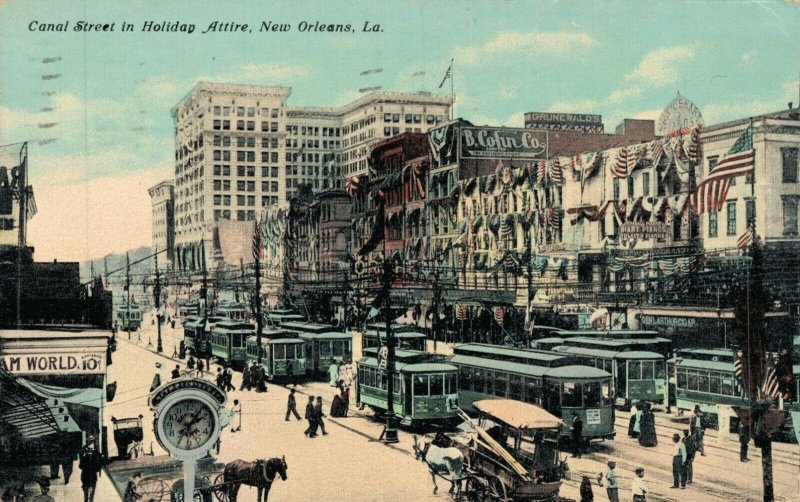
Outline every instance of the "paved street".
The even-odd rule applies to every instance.
[[[413,458],[413,433],[400,431],[400,443],[389,447],[376,441],[382,429],[382,424],[373,420],[371,410],[358,411],[351,405],[352,416],[345,419],[327,419],[329,435],[307,440],[303,435],[305,422],[284,422],[285,405],[288,391],[283,387],[271,384],[267,394],[235,391],[229,395],[229,401],[240,399],[243,409],[242,433],[231,433],[229,428],[223,432],[220,461],[225,462],[238,458],[249,459],[286,455],[290,479],[274,486],[271,500],[330,500],[334,492],[350,500],[406,500],[447,499],[446,494],[432,495],[432,484],[424,466]],[[562,497],[579,500],[578,489],[582,475],[589,475],[594,481],[610,457],[617,461],[622,501],[631,498],[629,489],[635,467],[644,466],[653,500],[673,501],[700,500],[706,501],[759,500],[761,471],[759,451],[751,446],[749,463],[738,462],[738,443],[731,440],[718,444],[715,431],[709,431],[706,438],[706,457],[697,455],[694,466],[694,484],[686,490],[671,490],[671,435],[686,427],[685,422],[659,411],[657,415],[658,448],[644,448],[627,436],[628,413],[617,412],[617,440],[594,445],[591,452],[582,459],[568,459],[572,475],[562,488]],[[112,415],[119,417],[135,416],[143,411],[156,362],[162,362],[162,379],[167,379],[175,361],[153,352],[156,343],[155,328],[147,318],[143,326],[141,344],[137,344],[138,334],[134,333],[129,343],[125,332],[118,334],[119,346],[108,378],[120,381],[119,391],[106,416],[107,423]],[[779,500],[796,500],[798,481],[798,454],[796,445],[774,444],[776,494]],[[327,382],[307,382],[298,386],[298,403],[301,412],[308,394],[323,396],[327,408],[335,391]],[[175,330],[163,328],[164,352],[170,354],[183,335],[178,323]],[[595,500],[606,500],[605,489],[594,484]],[[145,450],[153,440],[151,427],[145,427]],[[359,357],[360,341],[357,334],[353,344]],[[440,351],[447,352],[449,347],[438,343]],[[238,386],[240,373],[235,373],[234,383]],[[160,454],[158,445],[154,443],[155,454]],[[146,347],[149,338],[153,347]]]

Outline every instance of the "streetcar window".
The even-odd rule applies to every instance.
[[[610,380],[602,383],[602,390],[601,388],[602,393],[603,403],[607,405],[613,404],[613,397],[611,384]]]
[[[642,379],[653,379],[654,377],[653,361],[641,361],[642,375]]]
[[[380,375],[380,389],[384,389],[384,390],[388,388],[387,378],[387,374],[385,372],[381,372]]]
[[[666,374],[666,367],[665,369],[666,364],[665,363],[660,361],[656,361],[655,363],[654,361],[655,373],[655,378],[658,379],[664,379]]]
[[[566,382],[562,384],[562,407],[582,407],[582,398],[580,385],[574,382]]]
[[[333,346],[333,355],[336,356],[343,356],[345,352],[344,347],[344,342],[340,341],[334,341],[336,342],[332,342]]]
[[[709,392],[709,378],[708,373],[704,372],[698,372],[697,386],[697,390],[701,392]]]
[[[698,379],[696,371],[687,371],[687,375],[686,388],[689,390],[698,390]]]
[[[283,345],[275,345],[275,354],[274,358],[277,360],[282,360],[286,358],[286,354],[285,351],[286,347]]]
[[[372,369],[369,369],[369,385],[372,387],[377,387],[377,375],[376,370]]]
[[[637,380],[641,378],[641,365],[639,361],[629,361],[628,366],[628,378],[631,380]]]
[[[714,394],[721,394],[721,375],[712,373],[709,379],[709,391]]]
[[[393,394],[400,394],[400,385],[401,385],[399,376],[396,374],[394,375],[393,376]]]
[[[509,389],[508,398],[516,400],[522,400],[522,377],[515,375],[509,375]]]
[[[445,393],[449,395],[450,394],[457,394],[457,374],[453,373],[445,375],[445,381],[446,385],[445,388]]]
[[[494,383],[494,395],[500,397],[506,397],[507,391],[507,383],[508,375],[504,373],[497,372],[496,377]]]
[[[534,404],[541,404],[541,385],[539,381],[535,379],[526,378],[524,381],[525,385],[525,394],[524,401]]]
[[[485,386],[485,377],[482,369],[475,369],[473,374],[474,390],[481,393],[484,392]]]
[[[677,372],[677,387],[681,388],[686,389],[688,385],[687,378],[687,371],[682,369],[678,369]]]
[[[415,396],[423,396],[428,395],[428,375],[418,375],[414,377],[413,391]]]
[[[733,378],[721,377],[720,390],[720,394],[729,395],[734,395],[733,388]]]
[[[435,396],[444,395],[444,376],[439,374],[435,374],[430,376],[430,395]]]
[[[583,406],[588,407],[599,407],[602,403],[602,397],[601,382],[591,382],[580,385],[583,389]]]
[[[485,384],[485,388],[484,392],[488,395],[492,395],[494,388],[495,372],[486,370],[485,375],[486,373]]]
[[[471,372],[469,368],[465,367],[461,367],[459,371],[459,376],[463,390],[473,390],[472,385]]]

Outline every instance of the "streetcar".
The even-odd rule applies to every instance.
[[[210,333],[216,323],[229,320],[227,318],[218,316],[210,316],[207,318],[200,316],[190,316],[183,322],[184,334],[184,346],[190,354],[199,357],[207,357],[211,355]]]
[[[327,372],[332,364],[349,363],[352,359],[352,336],[350,333],[326,331],[324,332],[299,332],[298,337],[305,342],[305,357],[307,361],[307,372],[318,375],[322,374]],[[326,329],[331,330],[330,325]]]
[[[538,405],[570,424],[573,412],[584,421],[583,440],[612,439],[615,435],[614,421],[615,417],[614,399],[612,391],[612,375],[604,370],[582,364],[581,357],[522,348],[518,349],[480,344],[456,345],[450,362],[459,368],[459,404],[471,410],[473,402],[490,397],[506,398]],[[571,427],[566,426],[561,431],[562,436],[570,436]]]
[[[305,318],[301,315],[287,310],[278,311],[274,310],[265,315],[265,320],[267,325],[279,326],[286,322],[304,322]]]
[[[219,362],[225,365],[239,369],[244,367],[246,359],[246,341],[249,336],[253,335],[255,331],[255,327],[250,324],[232,320],[224,320],[217,323],[211,330],[211,355],[217,358]]]
[[[392,335],[396,342],[396,347],[402,349],[408,349],[413,350],[426,351],[426,344],[427,336],[423,333],[409,331],[411,332],[393,332]],[[386,342],[386,336],[385,332],[371,331],[366,331],[362,336],[362,350],[367,348],[384,346]]]
[[[554,348],[559,346],[564,345],[564,338],[555,337],[554,335],[550,337],[540,339],[531,341],[531,348],[540,350],[544,350],[548,351]]]
[[[202,314],[200,302],[196,300],[189,300],[179,305],[178,310],[178,315],[181,319],[185,319],[190,316],[198,316]]]
[[[558,336],[564,339],[563,345],[613,351],[622,351],[631,350],[655,352],[667,357],[671,357],[672,353],[672,341],[668,339],[659,337],[622,339],[596,336],[576,336],[574,337],[564,336],[563,333]]]
[[[666,402],[667,397],[666,362],[664,355],[654,352],[631,350],[615,351],[598,348],[578,347],[563,345],[551,349],[555,352],[583,357],[585,364],[602,369],[612,374],[615,404],[628,411],[633,403],[644,401],[661,404]]]
[[[577,339],[581,340],[590,339],[596,339],[616,341],[623,341],[632,346],[636,346],[636,350],[641,350],[657,352],[667,357],[672,357],[673,345],[672,340],[660,336],[660,332],[649,330],[615,329],[609,330],[595,329],[597,330],[563,330],[556,333],[553,336],[564,339]]]
[[[395,349],[395,371],[393,375],[393,410],[403,426],[422,426],[427,424],[452,422],[458,419],[458,368],[452,364],[446,363],[443,357],[420,351]],[[388,409],[388,402],[386,362],[382,351],[374,347],[365,349],[365,355],[358,363],[357,385],[356,389],[357,401],[368,406],[379,416],[385,414]]]
[[[115,317],[121,330],[126,331],[130,329],[130,331],[136,331],[141,327],[143,316],[143,311],[140,305],[133,303],[129,305],[126,303],[122,303],[117,308]]]
[[[323,333],[331,331],[334,328],[330,325],[294,320],[286,320],[280,323],[280,328],[295,331],[299,333]]]
[[[219,303],[216,310],[217,315],[220,316],[239,321],[246,321],[248,317],[247,315],[247,311],[243,304],[234,302],[226,302],[224,301]]]
[[[304,376],[307,369],[305,354],[305,348],[306,342],[296,337],[292,338],[286,337],[262,335],[260,355],[262,364],[265,366],[267,374],[274,380],[284,380]],[[257,336],[249,336],[246,342],[246,358],[248,362],[255,364],[259,356]]]

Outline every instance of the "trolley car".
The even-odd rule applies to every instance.
[[[280,323],[280,328],[288,330],[295,331],[299,333],[323,333],[331,331],[332,327],[331,325],[292,320],[286,320]]]
[[[307,361],[307,372],[318,375],[327,372],[329,368],[332,364],[339,364],[352,361],[352,337],[351,333],[325,331],[327,332],[300,332],[298,335],[301,340],[305,341],[305,357]],[[330,330],[330,325],[326,327]]]
[[[402,349],[426,351],[426,343],[427,337],[424,333],[414,332],[393,332],[393,337],[396,342],[396,347]],[[384,332],[372,331],[367,331],[362,336],[362,350],[367,348],[380,347],[385,345],[386,336]]]
[[[528,349],[516,349],[478,344],[467,344],[454,347],[454,355],[450,362],[459,368],[459,401],[462,407],[472,408],[472,402],[490,397],[506,398],[538,405],[560,418],[570,419],[574,412],[584,421],[583,436],[585,440],[614,438],[615,434],[614,424],[615,412],[612,391],[612,375],[605,370],[580,364],[581,358],[564,354],[550,353]],[[571,427],[564,427],[560,434],[570,436]]]
[[[393,410],[402,425],[411,426],[452,421],[458,418],[458,368],[454,365],[443,362],[443,358],[422,351],[406,350],[395,350],[395,372],[392,376],[394,401]],[[388,410],[387,375],[385,361],[377,348],[368,348],[358,364],[357,392],[357,401],[367,405],[378,415],[382,415]]]
[[[280,326],[286,322],[305,322],[304,316],[294,313],[290,311],[272,311],[265,315],[266,324],[276,326]]]
[[[220,302],[216,310],[217,315],[220,316],[239,321],[246,321],[248,317],[246,308],[241,303],[229,302]]]
[[[216,323],[227,320],[227,318],[216,316],[211,316],[207,318],[194,316],[189,316],[183,324],[184,332],[184,344],[189,353],[198,357],[206,357],[211,355],[210,333]]]
[[[665,403],[667,398],[666,364],[664,356],[659,353],[633,350],[625,351],[604,350],[597,348],[577,347],[562,345],[552,349],[556,352],[583,357],[586,364],[605,370],[612,374],[615,404],[629,410],[633,402],[644,401],[659,403]]]
[[[273,379],[284,379],[288,377],[299,377],[305,375],[307,370],[307,365],[305,357],[305,342],[299,339],[296,332],[277,328],[264,328],[262,332],[261,349],[260,353],[262,362],[266,367],[267,372]],[[251,336],[246,341],[247,362],[254,363],[258,360],[259,352],[257,348],[257,336]]]
[[[200,303],[196,300],[190,300],[178,306],[178,316],[183,319],[185,319],[190,316],[197,316],[201,315],[201,308]]]
[[[626,343],[631,347],[637,347],[629,350],[638,350],[658,352],[666,357],[671,357],[673,349],[673,341],[667,338],[661,337],[657,331],[645,330],[616,329],[614,330],[586,330],[560,331],[552,336],[566,340],[568,339],[581,341],[589,339],[592,340],[607,340],[611,342],[619,342]],[[610,344],[610,348],[616,345]]]
[[[217,323],[211,330],[211,354],[224,364],[232,367],[241,369],[244,365],[246,360],[246,339],[255,333],[255,327],[251,324],[239,322],[231,320],[225,320]]]
[[[117,320],[121,330],[127,331],[129,329],[132,331],[136,331],[141,327],[143,316],[143,312],[140,305],[132,303],[130,305],[124,303],[119,305],[116,312],[116,320]]]

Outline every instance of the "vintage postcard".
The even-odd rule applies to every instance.
[[[104,1],[0,0],[0,498],[1,502],[353,501],[562,502],[571,501],[800,501],[800,4],[796,0],[722,1],[367,0]]]

